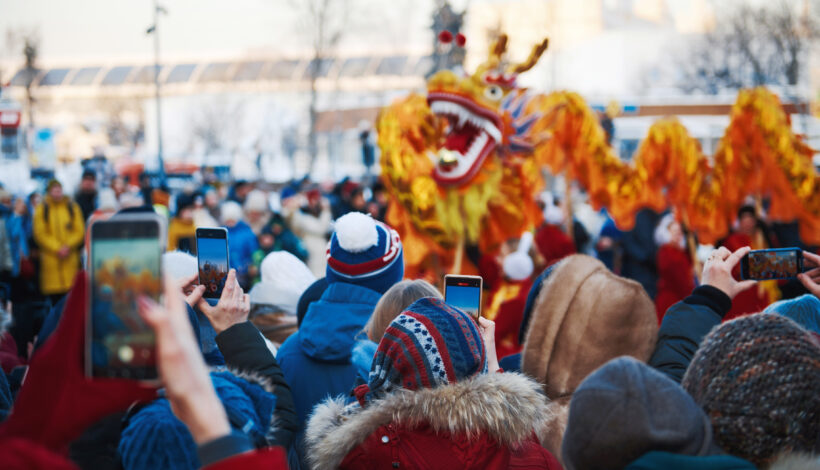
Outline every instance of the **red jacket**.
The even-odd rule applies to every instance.
[[[308,447],[307,455],[314,469],[362,469],[385,468],[454,470],[467,468],[494,469],[520,468],[556,470],[562,468],[555,457],[539,444],[533,431],[546,421],[546,400],[539,392],[540,386],[525,376],[513,373],[491,373],[479,375],[455,384],[414,391],[402,389],[361,406],[357,402],[346,406],[343,398],[331,399],[316,407],[307,427],[306,440]]]
[[[665,244],[659,248],[657,255],[657,266],[658,274],[657,293],[655,299],[656,312],[659,324],[668,308],[690,295],[694,288],[694,276],[692,259],[686,250],[670,244]]]
[[[532,279],[527,279],[519,283],[520,289],[515,298],[506,301],[501,304],[495,319],[495,335],[497,356],[500,358],[519,353],[522,349],[522,345],[518,341],[522,321],[527,298],[532,286]]]
[[[551,265],[565,257],[575,253],[576,249],[575,244],[565,232],[558,226],[544,223],[536,232],[534,237],[536,246],[539,252],[544,259],[547,266]]]

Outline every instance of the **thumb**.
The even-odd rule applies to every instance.
[[[757,281],[753,280],[745,280],[747,281],[738,282],[735,286],[734,292],[735,294],[736,295],[748,289],[757,284]]]
[[[186,302],[193,307],[195,305],[201,300],[203,295],[205,291],[205,285],[197,285],[194,289],[186,298]]]

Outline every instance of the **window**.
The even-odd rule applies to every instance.
[[[359,77],[365,74],[366,71],[371,60],[370,58],[351,58],[344,61],[339,74],[340,77]]]
[[[288,80],[293,79],[293,76],[301,61],[297,60],[281,60],[272,64],[272,65],[268,71],[266,78],[277,80]]]
[[[398,56],[396,57],[389,57],[382,59],[376,70],[376,75],[401,75],[407,63],[407,57],[403,56]]]
[[[235,76],[233,77],[233,81],[247,81],[256,80],[259,76],[261,72],[265,62],[257,61],[255,62],[248,62],[240,63],[237,69]]]
[[[51,69],[44,75],[40,81],[39,86],[55,86],[60,85],[65,78],[69,71],[69,69],[65,68],[60,68],[58,69]]]
[[[419,59],[415,66],[413,70],[413,74],[417,76],[426,76],[432,69],[434,65],[434,59],[430,56],[426,56]]]
[[[99,73],[101,69],[100,67],[86,67],[78,70],[74,75],[69,85],[80,86],[84,86],[91,85],[96,77]]]
[[[29,75],[27,69],[20,69],[13,77],[10,82],[10,86],[25,86],[28,80]],[[36,69],[32,69],[30,81],[34,83],[34,79],[40,74],[40,70]]]
[[[315,59],[310,61],[310,62],[305,69],[303,76],[303,79],[308,80],[310,79],[313,71],[313,68],[316,67],[316,78],[326,78],[333,64],[334,60],[326,58],[325,59],[321,59],[317,62]]]
[[[150,84],[154,82],[155,65],[148,65],[140,68],[132,77],[129,81],[129,83],[140,84]]]
[[[173,67],[170,72],[166,78],[165,83],[178,83],[187,82],[190,78],[196,66],[195,64],[181,64]]]
[[[101,85],[119,85],[123,84],[126,79],[133,68],[129,66],[118,66],[110,69],[105,75],[101,82]]]
[[[227,81],[227,77],[231,64],[229,63],[212,63],[207,65],[197,80],[200,82],[208,82]]]

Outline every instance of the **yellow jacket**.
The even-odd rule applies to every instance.
[[[167,250],[172,251],[180,249],[179,245],[180,239],[190,239],[190,246],[187,247],[192,253],[195,248],[195,244],[196,226],[193,221],[184,221],[175,217],[171,219],[168,229],[168,241]]]
[[[40,284],[42,293],[48,295],[65,293],[69,291],[80,265],[80,250],[84,237],[85,227],[81,211],[78,205],[66,197],[57,203],[47,195],[43,202],[36,207],[33,219],[33,234],[40,251]],[[70,247],[70,253],[66,258],[60,259],[57,253],[63,245]]]

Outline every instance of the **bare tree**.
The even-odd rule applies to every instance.
[[[241,101],[230,102],[225,96],[217,96],[208,102],[201,105],[196,111],[191,114],[190,127],[191,142],[189,142],[189,148],[200,148],[205,155],[232,154],[239,150],[240,142],[240,133],[245,104]]]
[[[808,1],[801,2],[802,8],[798,9],[796,2],[781,1],[755,5],[720,2],[727,9],[720,11],[714,28],[695,40],[680,67],[680,88],[688,92],[699,90],[708,93],[716,93],[722,90],[764,85],[797,85],[808,58],[808,53],[813,42],[820,38],[820,24],[813,15]]]
[[[326,69],[334,57],[336,47],[343,38],[349,29],[351,0],[291,0],[290,5],[299,15],[299,31],[306,35],[311,47],[312,57],[308,70],[310,87],[308,150],[309,157],[308,174],[312,172],[313,167],[318,151],[318,99],[317,80],[326,74]]]

